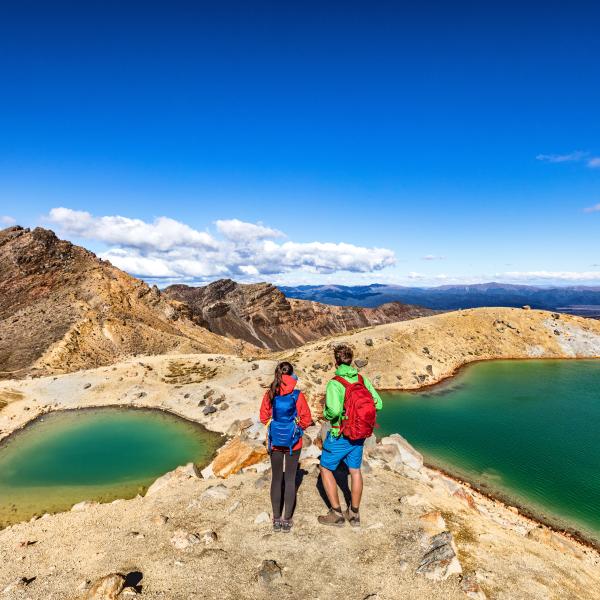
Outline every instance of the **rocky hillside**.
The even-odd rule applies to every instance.
[[[174,285],[163,290],[167,297],[187,303],[196,322],[217,334],[245,340],[260,347],[272,350],[278,350],[296,347],[320,338],[370,326],[406,320],[433,314],[432,310],[396,302],[384,304],[376,308],[368,308],[348,306],[333,306],[305,300],[289,299],[276,287],[268,283],[250,284],[240,284],[225,278],[204,287],[192,287],[184,285]]]
[[[273,534],[270,526],[269,477],[264,445],[264,428],[255,421],[262,387],[271,377],[274,360],[249,361],[236,356],[176,355],[129,359],[112,367],[24,381],[0,382],[0,389],[13,397],[0,413],[0,437],[40,412],[56,409],[114,404],[161,407],[206,424],[211,429],[233,436],[201,474],[191,467],[181,468],[156,480],[145,496],[106,504],[82,503],[67,512],[8,527],[0,531],[0,597],[39,600],[58,598],[92,600],[134,597],[136,586],[141,598],[156,599],[320,598],[329,597],[390,600],[468,599],[493,600],[600,599],[600,558],[597,552],[530,520],[514,507],[507,507],[423,465],[422,457],[398,435],[367,443],[361,528],[322,528],[315,517],[325,511],[317,469],[323,430],[320,425],[307,429],[301,461],[298,502],[291,534]],[[191,382],[173,381],[174,373],[205,373]],[[311,375],[302,368],[302,384]],[[336,557],[332,578],[332,548]],[[363,360],[375,361],[373,353]]]
[[[415,389],[438,382],[450,376],[463,365],[480,360],[523,358],[581,358],[600,357],[600,320],[543,311],[512,308],[477,308],[440,314],[421,319],[384,325],[309,344],[292,352],[280,353],[278,357],[285,357],[293,362],[302,374],[304,387],[311,396],[320,397],[323,392],[323,384],[333,368],[332,346],[342,341],[354,346],[356,363],[379,389]]]
[[[236,351],[235,343],[197,326],[191,321],[186,306],[164,297],[156,287],[152,288],[96,257],[93,253],[60,239],[51,231],[40,228],[32,230],[14,226],[0,231],[0,378],[20,377],[32,373],[65,372],[111,363],[120,357],[131,354],[155,354],[173,351],[194,352],[215,351],[227,353]]]

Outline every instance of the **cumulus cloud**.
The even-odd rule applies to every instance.
[[[240,279],[253,279],[298,271],[325,274],[341,271],[363,273],[378,271],[395,263],[394,253],[388,249],[362,247],[347,243],[275,241],[285,236],[282,232],[264,225],[244,222],[236,219],[220,220],[215,223],[219,237],[205,231],[199,231],[181,222],[162,216],[149,223],[142,220],[118,216],[95,216],[90,213],[66,208],[53,208],[46,218],[64,235],[102,242],[110,247],[99,255],[118,267],[137,276],[168,281],[203,281],[220,277],[234,277]]]
[[[254,224],[235,219],[229,220],[217,220],[215,224],[219,232],[225,237],[239,242],[244,240],[251,241],[284,237],[283,233],[277,230],[265,226],[261,224]]]
[[[16,219],[11,216],[6,215],[2,215],[1,217],[0,215],[0,223],[7,226],[15,225],[16,223]]]
[[[91,239],[110,244],[115,244],[140,250],[152,250],[167,251],[182,245],[200,249],[216,248],[217,243],[210,234],[195,230],[188,226],[175,220],[165,217],[156,218],[152,223],[147,223],[141,220],[117,216],[108,216],[96,217],[88,212],[59,207],[51,209],[47,219],[52,223],[60,226],[62,230],[72,235],[85,239]]]
[[[576,151],[566,154],[538,154],[535,159],[545,162],[556,163],[573,162],[577,162],[583,160],[590,154],[582,151]]]
[[[589,207],[584,208],[584,212],[588,213],[599,212],[600,212],[600,203],[597,204]]]

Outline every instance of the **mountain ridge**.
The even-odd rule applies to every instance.
[[[312,301],[287,298],[281,290],[269,283],[242,284],[229,279],[221,279],[206,286],[196,287],[181,285],[173,285],[162,290],[166,297],[186,303],[190,308],[192,317],[196,323],[217,334],[238,338],[269,350],[283,350],[299,346],[322,337],[338,334],[365,327],[432,315],[434,311],[416,306],[392,302],[371,308],[348,306],[333,306]]]
[[[15,225],[0,231],[0,378],[19,377],[77,370],[108,364],[127,355],[188,351],[233,353],[241,350],[236,343],[207,331],[194,324],[185,305],[167,299],[159,290],[123,272],[84,248],[60,239],[50,230],[39,228],[31,230]]]

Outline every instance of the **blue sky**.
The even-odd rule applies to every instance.
[[[90,248],[137,275],[156,281],[199,281],[224,276],[285,282],[392,282],[415,285],[498,280],[533,283],[600,283],[600,206],[600,86],[600,8],[592,2],[562,2],[280,3],[23,3],[2,9],[0,24],[0,213],[5,224],[44,225]]]

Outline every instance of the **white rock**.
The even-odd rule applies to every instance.
[[[71,511],[74,512],[81,512],[86,510],[91,507],[95,506],[97,504],[96,502],[82,501],[72,506]]]
[[[321,426],[316,424],[309,427],[304,431],[305,435],[306,435],[314,442],[319,436],[321,430]]]
[[[190,533],[182,529],[177,529],[171,539],[171,543],[176,549],[183,550],[193,545],[200,543],[200,538],[196,534]]]
[[[210,487],[201,494],[201,498],[216,500],[224,500],[228,498],[230,494],[230,490],[223,485],[219,485]]]
[[[270,517],[268,513],[266,512],[262,512],[254,519],[254,523],[257,524],[261,524],[266,523],[270,521]]]
[[[308,447],[303,447],[301,451],[301,459],[312,458],[318,459],[321,455],[321,450],[314,444]]]
[[[205,530],[201,535],[201,539],[204,543],[206,545],[210,545],[217,541],[218,539],[217,533],[211,530]]]
[[[201,475],[203,479],[208,479],[215,478],[215,476],[213,470],[212,463],[208,465],[208,466],[201,470]]]
[[[398,434],[393,434],[393,435],[385,437],[381,440],[381,444],[384,445],[395,444],[398,448],[403,463],[415,470],[418,471],[423,467],[423,456],[409,444],[403,437]]]

